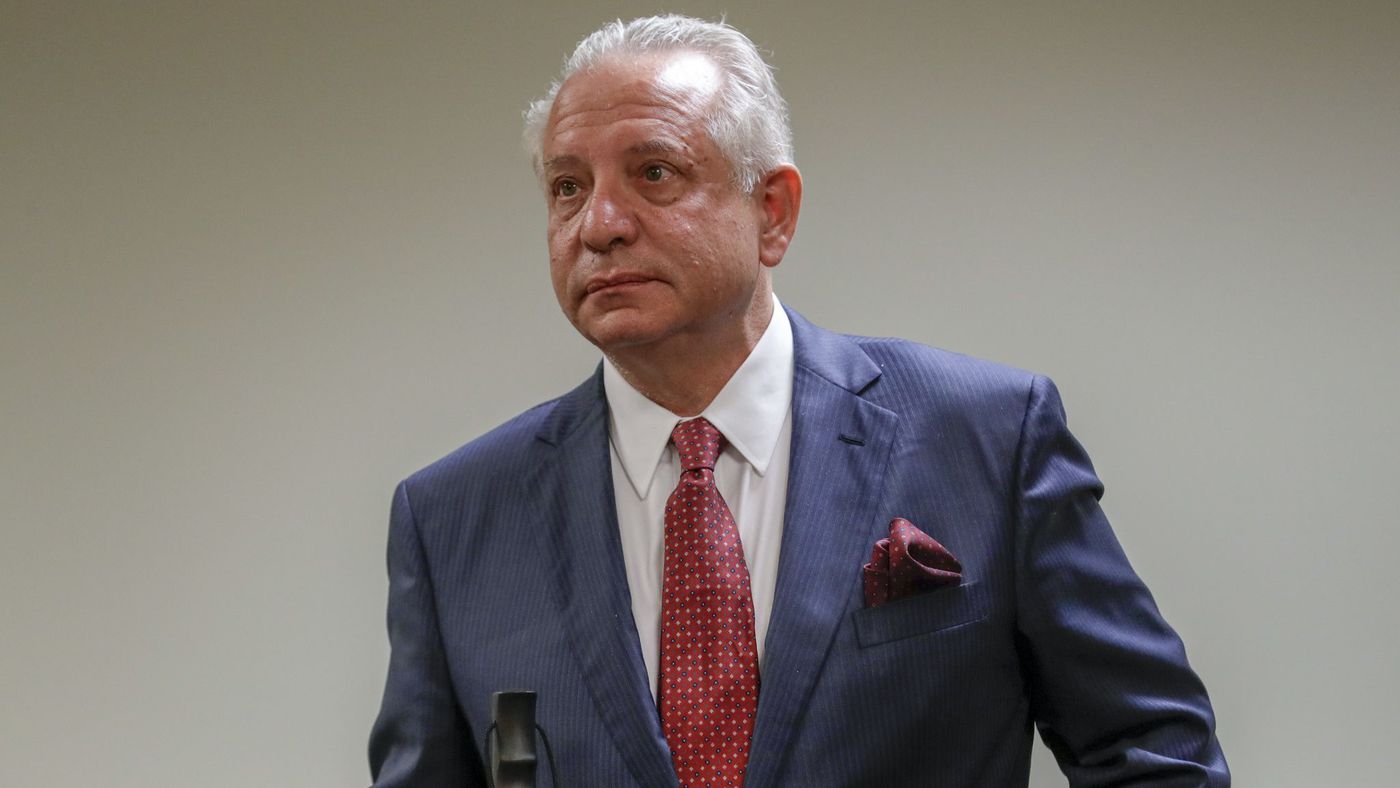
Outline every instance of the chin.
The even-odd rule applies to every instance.
[[[656,321],[646,319],[639,315],[619,314],[614,312],[593,320],[580,322],[576,326],[582,335],[595,345],[606,351],[621,349],[649,344],[663,338],[669,333]]]

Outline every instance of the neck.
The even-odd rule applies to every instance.
[[[682,417],[691,417],[699,414],[710,404],[749,355],[770,323],[773,309],[771,292],[763,292],[752,303],[747,313],[737,320],[729,320],[722,326],[702,334],[677,335],[643,347],[632,347],[608,351],[606,355],[627,382],[653,402]]]

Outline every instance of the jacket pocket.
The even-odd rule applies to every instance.
[[[939,631],[982,620],[988,617],[991,607],[990,600],[981,584],[972,582],[935,590],[891,602],[876,607],[857,609],[853,615],[858,642],[862,648]]]

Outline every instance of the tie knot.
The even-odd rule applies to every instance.
[[[722,450],[725,440],[723,434],[704,417],[678,423],[673,430],[671,437],[677,449],[683,469],[689,471],[703,468],[713,470],[718,456]]]

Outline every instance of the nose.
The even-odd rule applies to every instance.
[[[597,254],[604,254],[616,247],[630,245],[636,239],[637,227],[635,218],[616,186],[600,182],[595,185],[583,214],[580,235],[581,242],[591,251]]]

